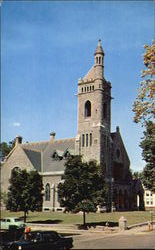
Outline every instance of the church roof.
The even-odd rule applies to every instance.
[[[22,144],[20,145],[24,151],[26,155],[31,162],[35,169],[40,172],[42,171],[45,172],[49,172],[64,171],[64,164],[66,160],[65,158],[67,155],[67,153],[71,155],[74,155],[75,145],[75,138],[69,138],[71,139],[66,139],[50,141],[31,143]]]
[[[29,143],[21,144],[21,146],[23,149],[36,150],[42,151],[46,148],[49,143],[49,141],[43,141],[41,142],[35,142]]]
[[[27,149],[24,149],[24,151],[29,159],[36,170],[40,172],[41,170],[41,152],[39,152]]]
[[[95,68],[93,65],[92,67],[88,72],[83,78],[84,81],[88,80],[89,81],[94,80],[95,76]]]
[[[65,154],[67,149],[69,151],[67,152],[74,154],[75,144],[75,138],[70,138],[72,139],[55,140],[53,143],[49,143],[49,144],[45,150],[43,156],[43,172],[64,171],[64,165],[65,161],[66,161],[64,157],[64,152]],[[53,155],[54,152],[57,152],[57,156],[56,159]]]

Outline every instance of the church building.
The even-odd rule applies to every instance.
[[[78,88],[77,92],[78,102],[78,108],[77,135],[73,138],[57,140],[55,137],[55,132],[50,132],[50,137],[48,141],[44,141],[32,143],[22,143],[22,137],[17,135],[15,146],[6,158],[1,167],[1,182],[2,192],[7,192],[9,184],[9,179],[11,175],[11,171],[16,168],[31,170],[37,170],[42,177],[44,188],[44,192],[43,211],[59,211],[64,209],[60,207],[57,189],[57,185],[61,182],[65,167],[64,166],[66,160],[69,155],[82,155],[84,161],[95,160],[104,167],[106,178],[106,180],[110,187],[109,192],[109,201],[110,207],[114,206],[116,210],[128,210],[143,209],[143,190],[140,183],[136,180],[133,180],[130,171],[130,161],[121,136],[119,127],[116,127],[116,131],[111,132],[111,83],[104,78],[104,53],[100,39],[94,54],[94,64],[86,75],[78,80]],[[139,198],[139,204],[137,204],[137,195]]]

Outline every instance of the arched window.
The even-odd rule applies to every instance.
[[[20,172],[19,171],[21,170],[19,166],[18,168],[17,166],[13,168],[12,171]]]
[[[85,106],[85,117],[90,117],[91,115],[91,102],[90,101],[86,101]]]
[[[48,182],[45,187],[45,201],[50,201],[50,184]]]
[[[90,133],[90,146],[92,146],[92,133]]]
[[[88,147],[88,134],[86,134],[86,147]]]
[[[82,134],[82,147],[86,146],[85,145],[85,136],[86,135]]]

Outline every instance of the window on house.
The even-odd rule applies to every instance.
[[[21,169],[19,167],[15,167],[12,169],[12,173],[13,171],[20,172]]]
[[[120,150],[118,148],[116,151],[117,158],[120,158]]]
[[[101,57],[99,57],[99,64],[101,64]]]
[[[60,203],[61,198],[60,197],[59,192],[57,192],[57,201]]]
[[[82,147],[86,146],[85,145],[85,136],[86,135],[82,134]]]
[[[83,86],[81,90],[82,90],[83,93]]]
[[[45,201],[50,201],[50,184],[48,182],[45,187]]]
[[[92,146],[92,133],[90,133],[90,146]]]
[[[89,87],[87,87],[87,91],[89,91]]]
[[[88,101],[85,103],[85,117],[90,117],[91,115],[91,103],[92,102]]]
[[[86,134],[86,147],[88,147],[88,134]]]

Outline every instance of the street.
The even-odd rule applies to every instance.
[[[78,236],[74,236],[74,248],[72,249],[155,249],[155,231],[151,232],[138,232],[130,234],[125,233],[119,234],[106,235],[101,233],[97,234],[87,234]]]

